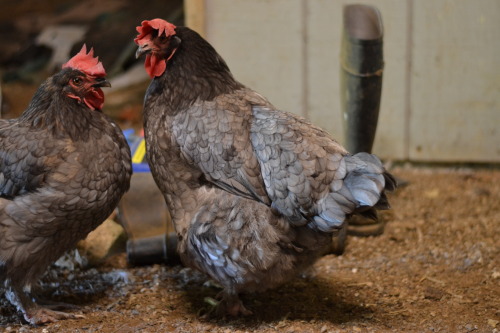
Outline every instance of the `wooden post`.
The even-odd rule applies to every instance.
[[[185,25],[189,27],[199,33],[202,37],[206,37],[205,12],[205,0],[184,0],[185,21]]]

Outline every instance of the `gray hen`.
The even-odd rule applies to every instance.
[[[41,324],[78,316],[45,308],[34,302],[30,291],[31,287],[50,264],[75,245],[109,216],[128,187],[131,174],[130,150],[119,127],[100,111],[105,100],[101,88],[110,84],[106,81],[104,67],[93,55],[93,50],[87,55],[85,45],[81,52],[63,66],[63,70],[46,80],[37,91],[29,106],[19,118],[10,120],[0,120],[0,281],[6,288],[5,294],[31,324]]]
[[[340,228],[347,217],[355,213],[373,216],[375,209],[387,209],[388,205],[384,191],[396,188],[394,178],[385,171],[379,159],[373,155],[362,153],[352,156],[324,131],[298,116],[277,110],[263,97],[234,79],[226,64],[209,43],[189,28],[175,26],[161,19],[141,22],[135,42],[140,46],[136,55],[147,54],[145,68],[153,80],[146,93],[144,111],[144,124],[148,156],[154,177],[169,206],[179,239],[179,252],[185,264],[205,272],[224,287],[218,313],[234,315],[250,313],[237,297],[240,292],[261,291],[284,282],[309,265],[329,247],[332,232]]]

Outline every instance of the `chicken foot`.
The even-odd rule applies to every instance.
[[[43,307],[48,309],[57,311],[64,310],[78,310],[81,308],[78,306],[73,304],[62,302],[54,301],[37,297],[35,297],[36,303],[37,304],[43,306]]]
[[[68,308],[72,308],[73,306],[69,304],[52,302],[45,306],[41,306],[34,302],[29,292],[24,291],[21,287],[12,285],[10,285],[6,290],[5,294],[7,298],[19,311],[23,313],[24,319],[29,323],[33,325],[37,325],[55,322],[59,320],[70,319],[77,319],[86,318],[82,315],[80,315],[56,311],[56,309]]]
[[[237,293],[227,291],[223,290],[216,296],[220,301],[215,310],[216,315],[222,317],[228,315],[234,317],[241,316],[239,315],[246,316],[253,315],[252,311],[248,310],[244,305]]]

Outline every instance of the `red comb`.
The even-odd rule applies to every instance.
[[[94,51],[92,47],[87,55],[87,48],[85,44],[84,44],[80,52],[71,58],[69,61],[62,65],[63,69],[68,67],[79,70],[89,75],[96,76],[106,76],[105,70],[101,62],[99,62],[98,57],[94,57]]]
[[[153,29],[158,30],[158,36],[164,34],[168,37],[176,34],[175,30],[176,26],[162,19],[155,19],[151,20],[146,20],[141,22],[141,26],[135,27],[139,34],[133,41],[137,44],[139,40],[150,34]]]

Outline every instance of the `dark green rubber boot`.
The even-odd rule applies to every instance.
[[[350,5],[344,7],[344,27],[341,52],[341,104],[344,118],[345,140],[346,149],[353,154],[360,152],[367,152],[371,153],[376,133],[381,95],[383,69],[384,65],[383,56],[383,31],[381,15],[375,7],[363,5]]]
[[[379,112],[382,84],[382,77],[384,64],[383,57],[383,28],[381,15],[376,7],[356,4],[345,6],[343,14],[343,30],[341,52],[341,106],[343,111],[346,149],[353,154],[360,152],[367,152],[371,153],[375,137]],[[380,219],[373,220],[358,216],[353,216],[344,225],[345,229],[332,238],[332,254],[343,254],[346,245],[347,235],[366,236],[375,236],[384,232],[384,222]]]

